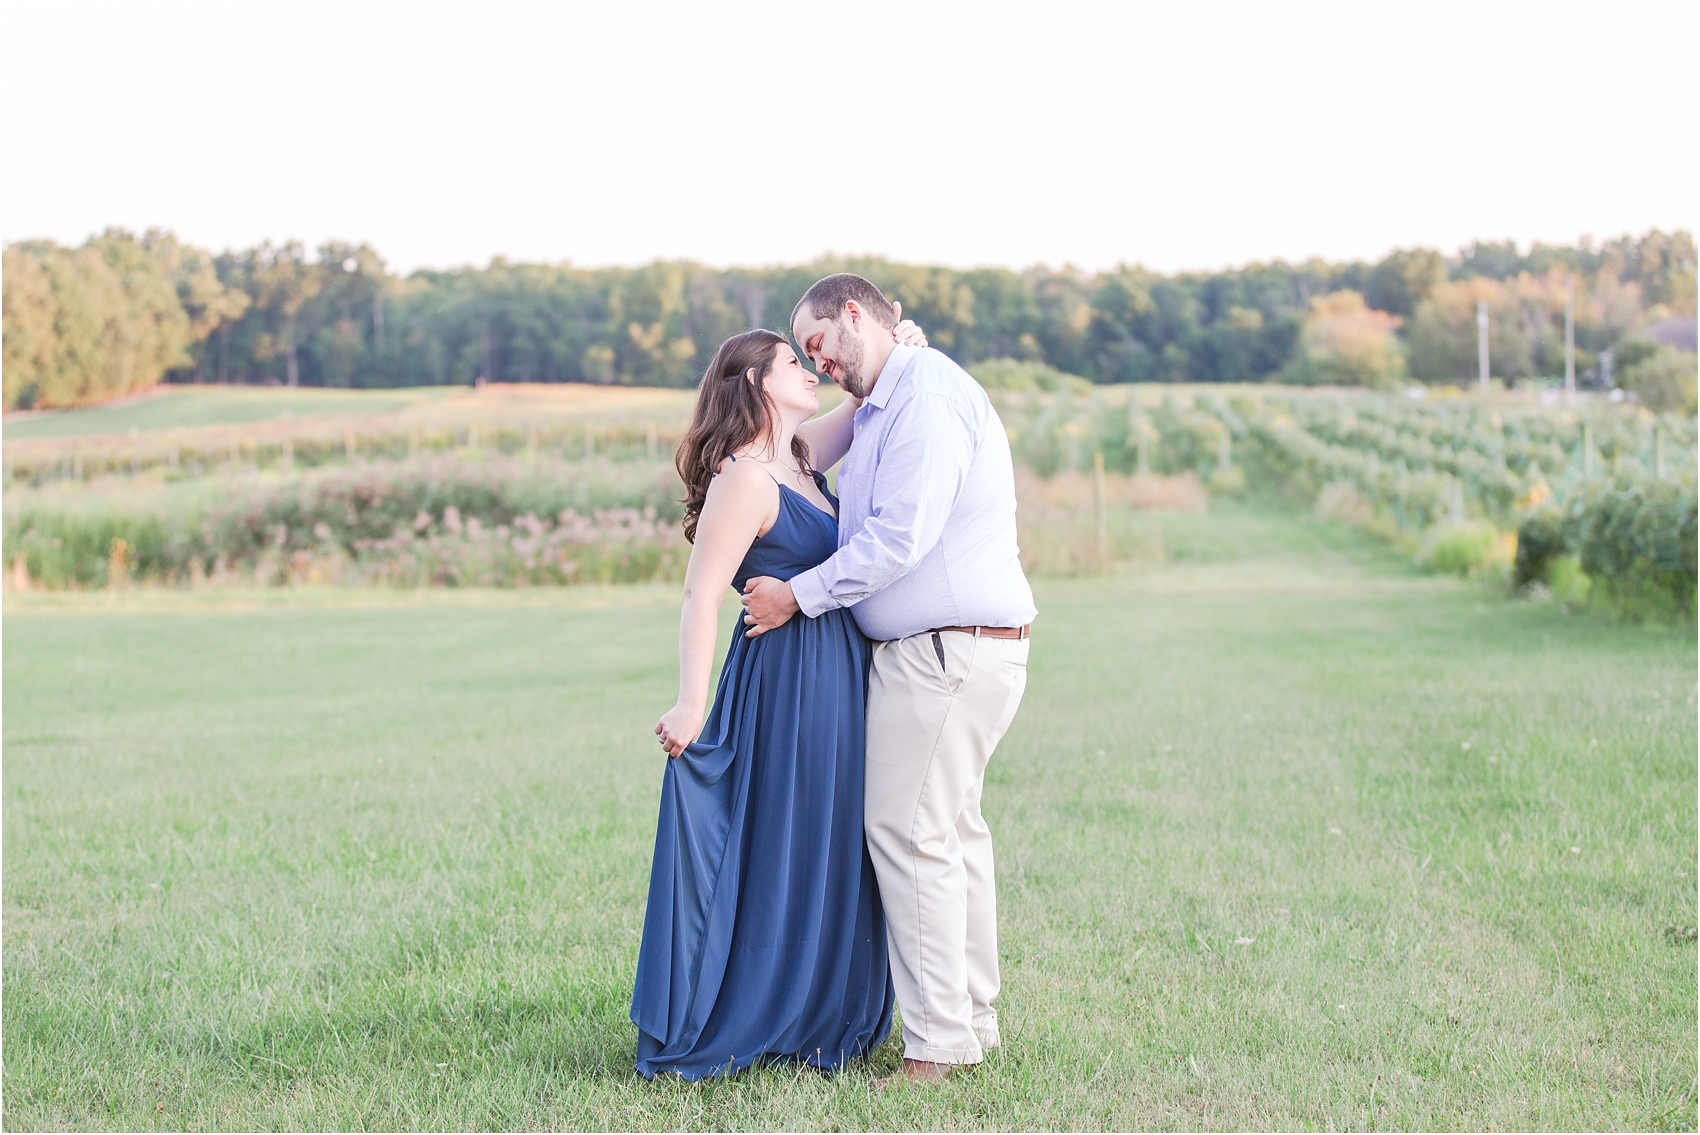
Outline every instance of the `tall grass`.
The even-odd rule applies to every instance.
[[[1043,368],[1012,366],[983,374],[1004,419],[1021,475],[1018,521],[1025,565],[1036,574],[1080,575],[1163,558],[1151,528],[1132,522],[1141,509],[1203,508],[1207,493],[1275,496],[1393,541],[1426,570],[1511,580],[1519,533],[1538,542],[1543,508],[1568,516],[1563,549],[1581,579],[1600,577],[1594,599],[1623,613],[1671,615],[1694,611],[1694,422],[1600,401],[1562,407],[1502,398],[1422,401],[1395,396],[1269,388],[1103,389]],[[653,416],[688,404],[680,392],[536,394],[554,416],[512,417],[522,393],[464,395],[432,401],[434,419],[393,420],[377,433],[338,432],[336,423],[272,423],[268,441],[226,452],[212,439],[176,450],[152,473],[110,476],[87,487],[156,481],[175,486],[175,507],[66,508],[56,486],[68,483],[73,496],[92,474],[70,441],[8,492],[4,555],[13,580],[72,587],[211,580],[522,584],[677,577],[686,555],[671,529],[680,490],[665,459],[681,422]],[[1624,509],[1655,498],[1664,503],[1631,523]],[[1525,556],[1521,584],[1551,574]],[[1655,528],[1664,542],[1651,558],[1641,550]],[[202,449],[225,462],[205,476]]]
[[[1069,576],[1101,573],[1117,565],[1161,563],[1165,554],[1159,529],[1132,523],[1135,512],[1204,512],[1209,496],[1195,475],[1174,476],[1107,474],[1100,476],[1063,472],[1045,479],[1022,467],[1017,471],[1018,535],[1023,567],[1030,575]]]
[[[513,585],[679,579],[687,550],[678,529],[677,481],[670,468],[654,463],[489,457],[463,453],[409,460],[362,462],[306,472],[284,479],[254,475],[212,479],[162,512],[33,506],[26,498],[6,511],[5,547],[12,574],[51,587],[115,587],[134,582],[333,582]]]

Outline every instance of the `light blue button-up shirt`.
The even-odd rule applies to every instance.
[[[889,357],[874,388],[854,417],[854,439],[838,475],[839,549],[830,559],[789,581],[801,611],[810,616],[847,605],[865,635],[876,640],[898,639],[942,626],[973,625],[1016,627],[1031,622],[1036,613],[1031,590],[1020,564],[1016,533],[1013,467],[1007,433],[983,388],[940,351],[898,345]]]

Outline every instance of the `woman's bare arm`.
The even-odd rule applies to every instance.
[[[729,462],[710,484],[699,520],[686,575],[680,627],[680,680],[678,702],[658,721],[655,731],[670,758],[675,757],[700,733],[705,712],[717,630],[717,615],[740,563],[753,542],[777,520],[779,494],[773,479],[752,462]]]
[[[862,400],[847,396],[838,406],[798,427],[797,434],[808,445],[811,467],[825,472],[838,463],[848,451],[853,435],[854,415]]]

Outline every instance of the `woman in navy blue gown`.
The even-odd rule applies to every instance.
[[[787,579],[829,558],[838,548],[836,503],[817,468],[830,468],[850,447],[854,398],[819,418],[815,382],[782,336],[759,329],[728,339],[709,366],[677,464],[687,487],[685,531],[693,543],[681,620],[679,701],[655,727],[668,756],[631,1018],[639,1029],[637,1070],[646,1077],[669,1071],[691,1080],[787,1058],[832,1071],[880,1046],[890,1029],[893,1002],[883,914],[863,832],[864,720],[869,646],[847,609],[802,617],[753,639],[735,631],[706,723],[704,711],[720,604],[730,589],[757,575]],[[911,341],[925,341],[905,323]]]

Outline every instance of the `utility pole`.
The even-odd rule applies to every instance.
[[[1566,276],[1565,338],[1565,391],[1567,401],[1574,401],[1576,392],[1575,369],[1574,314],[1575,284],[1574,276]]]
[[[1484,393],[1488,391],[1489,373],[1489,318],[1485,299],[1478,299],[1477,306],[1478,352],[1480,390]]]

